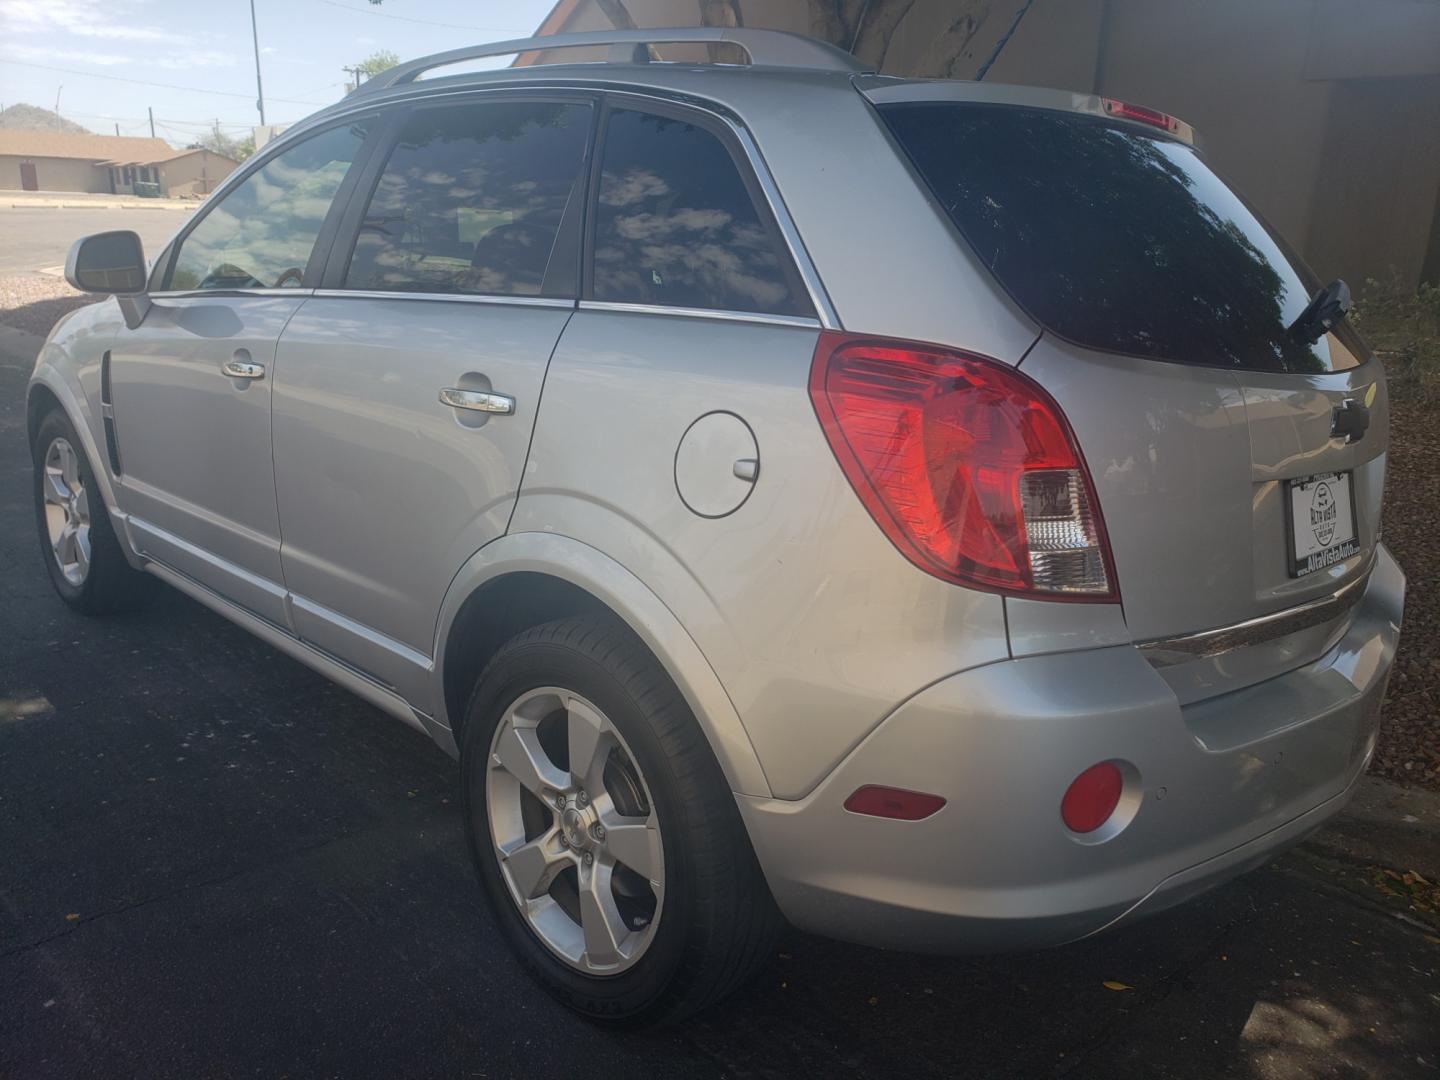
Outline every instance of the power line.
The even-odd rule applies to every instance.
[[[0,64],[20,66],[146,86],[189,92],[193,92],[253,100],[249,94],[141,80],[80,70],[8,59],[0,59]],[[328,103],[271,97],[271,101],[318,107]]]
[[[376,16],[417,24],[448,28],[507,33],[528,36],[529,32],[508,27],[481,26],[466,24],[456,24],[415,18],[379,11],[352,7],[337,0],[319,0],[319,2],[357,14]]]

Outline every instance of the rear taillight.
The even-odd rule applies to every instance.
[[[1083,461],[1058,407],[1039,387],[1013,369],[987,358],[927,345],[827,332],[820,335],[811,370],[810,395],[826,436],[851,485],[886,536],[915,565],[947,581],[994,591],[1057,599],[1116,600],[1100,512]]]

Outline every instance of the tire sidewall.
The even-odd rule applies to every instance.
[[[676,790],[671,765],[644,711],[626,687],[599,662],[572,648],[554,642],[530,641],[502,651],[481,681],[467,711],[461,758],[462,798],[467,838],[481,884],[507,938],[532,974],[561,1002],[595,1020],[623,1025],[648,1009],[668,990],[682,961],[692,912],[686,843],[687,806]],[[644,778],[658,816],[665,857],[663,904],[655,936],[635,966],[613,976],[593,976],[577,971],[555,956],[531,929],[512,898],[501,871],[491,837],[484,786],[493,734],[511,703],[527,692],[547,685],[573,691],[598,706],[622,734]]]

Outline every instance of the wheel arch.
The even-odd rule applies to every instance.
[[[733,792],[768,796],[771,792],[755,751],[735,709],[713,669],[677,618],[647,586],[607,554],[572,538],[546,533],[511,533],[473,555],[452,581],[441,609],[436,635],[437,720],[451,731],[458,745],[465,703],[484,664],[502,643],[525,628],[568,615],[589,612],[607,613],[629,626],[651,651],[680,690],[705,735]]]
[[[79,438],[107,509],[116,525],[116,534],[127,557],[133,560],[133,554],[130,550],[127,531],[123,527],[124,516],[118,509],[108,460],[96,442],[90,412],[81,395],[77,394],[60,373],[42,361],[28,385],[26,403],[27,443],[33,448],[40,423],[49,411],[58,410],[66,416]]]

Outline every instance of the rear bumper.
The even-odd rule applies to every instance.
[[[1314,830],[1343,807],[1369,760],[1399,631],[1405,583],[1398,565],[1382,546],[1366,591],[1341,639],[1321,658],[1280,677],[1184,707],[1137,649],[1127,646],[1007,660],[953,676],[917,694],[888,717],[805,800],[737,799],[777,903],[803,929],[861,943],[931,952],[1009,951],[1061,944],[1171,905],[1253,867]],[[1080,838],[1059,820],[1059,799],[1074,776],[1097,761],[1128,761],[1130,775],[1117,817],[1125,826]],[[900,822],[850,814],[841,805],[851,792],[867,782],[942,794],[948,805],[923,822]]]

